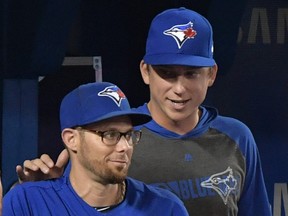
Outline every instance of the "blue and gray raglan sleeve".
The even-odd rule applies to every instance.
[[[258,149],[255,140],[251,131],[245,124],[240,121],[236,119],[221,116],[217,118],[217,121],[212,125],[221,131],[226,134],[237,143],[241,151],[245,161],[245,178],[241,193],[240,199],[238,202],[238,216],[254,216],[258,215],[265,216],[272,216],[271,209],[265,184],[262,169],[260,157]]]
[[[239,216],[252,216],[256,215],[267,216],[272,216],[271,210],[271,206],[269,202],[262,170],[261,162],[259,152],[257,147],[253,136],[250,130],[246,127],[245,133],[246,135],[239,140],[240,149],[243,153],[245,157],[246,163],[246,174],[245,181],[238,207],[239,207]]]

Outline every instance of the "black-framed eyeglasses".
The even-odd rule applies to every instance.
[[[118,143],[122,136],[124,136],[130,146],[133,146],[137,144],[140,140],[142,134],[141,130],[130,130],[124,133],[120,132],[116,130],[100,131],[91,129],[83,128],[81,127],[82,130],[90,132],[95,134],[101,137],[102,142],[107,145],[110,146],[116,145]]]

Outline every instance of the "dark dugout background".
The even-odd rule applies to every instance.
[[[21,164],[25,159],[34,158],[45,152],[55,159],[63,148],[61,140],[58,116],[59,103],[67,92],[81,84],[95,81],[95,70],[90,66],[61,66],[64,57],[83,56],[102,56],[103,80],[116,83],[125,93],[134,108],[149,100],[149,90],[142,82],[139,70],[139,63],[145,53],[145,42],[150,22],[155,15],[167,8],[184,6],[195,10],[207,17],[214,28],[215,58],[219,67],[217,82],[208,92],[206,104],[217,107],[221,115],[228,115],[239,119],[248,125],[254,134],[261,155],[264,174],[271,204],[274,211],[274,216],[288,214],[287,169],[288,161],[287,131],[288,79],[287,69],[288,39],[288,0],[276,0],[272,2],[267,0],[226,1],[222,0],[190,1],[170,1],[166,0],[152,1],[94,1],[90,0],[78,1],[28,1],[23,2],[4,0],[0,10],[3,14],[1,21],[3,27],[1,37],[1,80],[3,113],[2,130],[2,174],[5,191],[17,178],[15,174],[15,164]],[[6,110],[10,110],[10,99],[18,101],[15,107],[26,107],[25,112],[18,110],[20,117],[31,115],[29,119],[22,120],[19,127],[19,119],[7,118]],[[15,88],[10,88],[16,83],[18,94],[14,94]],[[38,76],[46,76],[39,83]]]

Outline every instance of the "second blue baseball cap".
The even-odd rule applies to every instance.
[[[92,83],[81,85],[69,93],[65,96],[61,103],[60,110],[60,117],[61,131],[65,128],[70,128],[89,124],[94,123],[115,117],[120,116],[129,116],[132,122],[132,125],[135,126],[140,125],[146,123],[151,120],[151,116],[140,112],[130,108],[129,102],[125,95],[117,85],[107,82],[96,82]]]
[[[175,9],[169,9],[159,14],[152,20],[146,44],[146,53],[144,57],[144,62],[153,65],[175,65],[198,66],[211,66],[215,65],[215,61],[213,58],[213,33],[212,28],[208,20],[198,13],[194,11],[182,7]]]

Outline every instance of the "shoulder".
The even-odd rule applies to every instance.
[[[11,190],[6,193],[3,199],[3,215],[20,215],[29,214],[30,210],[29,210],[31,206],[34,206],[36,202],[38,206],[42,206],[43,204],[43,199],[41,198],[41,194],[47,194],[47,188],[51,188],[51,187],[50,183],[45,181],[45,182],[40,181],[38,182],[29,182],[17,185],[11,189]],[[45,193],[43,193],[43,190],[45,190]]]
[[[212,121],[211,127],[216,129],[232,137],[232,138],[240,136],[249,137],[247,138],[252,138],[252,134],[250,129],[246,124],[239,120],[231,117],[222,116],[218,115],[213,122]]]
[[[144,104],[136,108],[131,108],[133,109],[146,114],[150,114],[149,110],[147,106],[147,103],[144,103]]]
[[[143,105],[136,108],[132,108],[132,109],[138,111],[136,112],[140,112],[144,114],[151,115],[151,114],[148,108],[147,103],[144,103]],[[149,122],[147,123],[146,123],[142,125],[135,126],[134,128],[138,130],[143,128],[145,124],[146,125],[150,123]],[[153,122],[153,120],[149,121],[152,122]]]
[[[220,124],[225,127],[226,125],[226,127],[228,126],[232,126],[230,125],[240,128],[248,128],[246,124],[239,120],[235,118],[226,116],[218,115],[214,122],[212,123],[215,125]]]
[[[6,194],[3,199],[3,215],[29,215],[36,214],[42,212],[44,216],[51,210],[55,209],[55,206],[59,207],[59,212],[61,211],[61,205],[62,199],[59,193],[66,194],[70,191],[64,186],[66,185],[62,178],[58,179],[43,181],[33,182],[29,182],[17,185],[9,191]],[[62,209],[66,210],[63,206]]]
[[[169,202],[181,205],[183,205],[183,203],[175,194],[170,191],[166,189],[161,188],[150,185],[147,184],[141,181],[135,180],[137,179],[127,178],[127,181],[129,185],[129,189],[132,190],[133,190],[145,197],[150,197],[150,199],[155,199],[160,201],[158,202]]]
[[[9,191],[7,193],[4,197],[4,200],[13,199],[23,197],[21,198],[25,197],[25,199],[19,199],[23,201],[30,198],[30,197],[34,199],[40,194],[42,194],[44,190],[46,195],[50,191],[56,191],[59,186],[63,183],[62,179],[55,179],[53,180],[41,181],[31,182],[27,182],[17,185],[14,187]]]
[[[253,139],[253,137],[251,131],[247,125],[241,121],[235,118],[226,116],[219,115],[217,109],[216,109],[212,107],[202,106],[204,107],[201,107],[203,112],[202,121],[205,123],[202,123],[203,125],[216,130],[223,134],[225,134],[231,138],[236,141],[239,141],[239,139]]]
[[[27,182],[20,184],[17,185],[10,190],[7,194],[12,193],[17,193],[22,191],[22,192],[41,189],[46,189],[51,187],[51,182],[50,180],[48,181],[39,181],[31,182]]]
[[[237,144],[241,150],[242,153],[245,157],[247,161],[245,162],[251,161],[247,159],[250,158],[254,158],[258,151],[257,145],[255,141],[254,137],[249,127],[244,123],[237,119],[229,117],[221,116],[217,116],[217,117],[213,122],[212,121],[211,128],[216,130],[220,133],[227,136]]]

